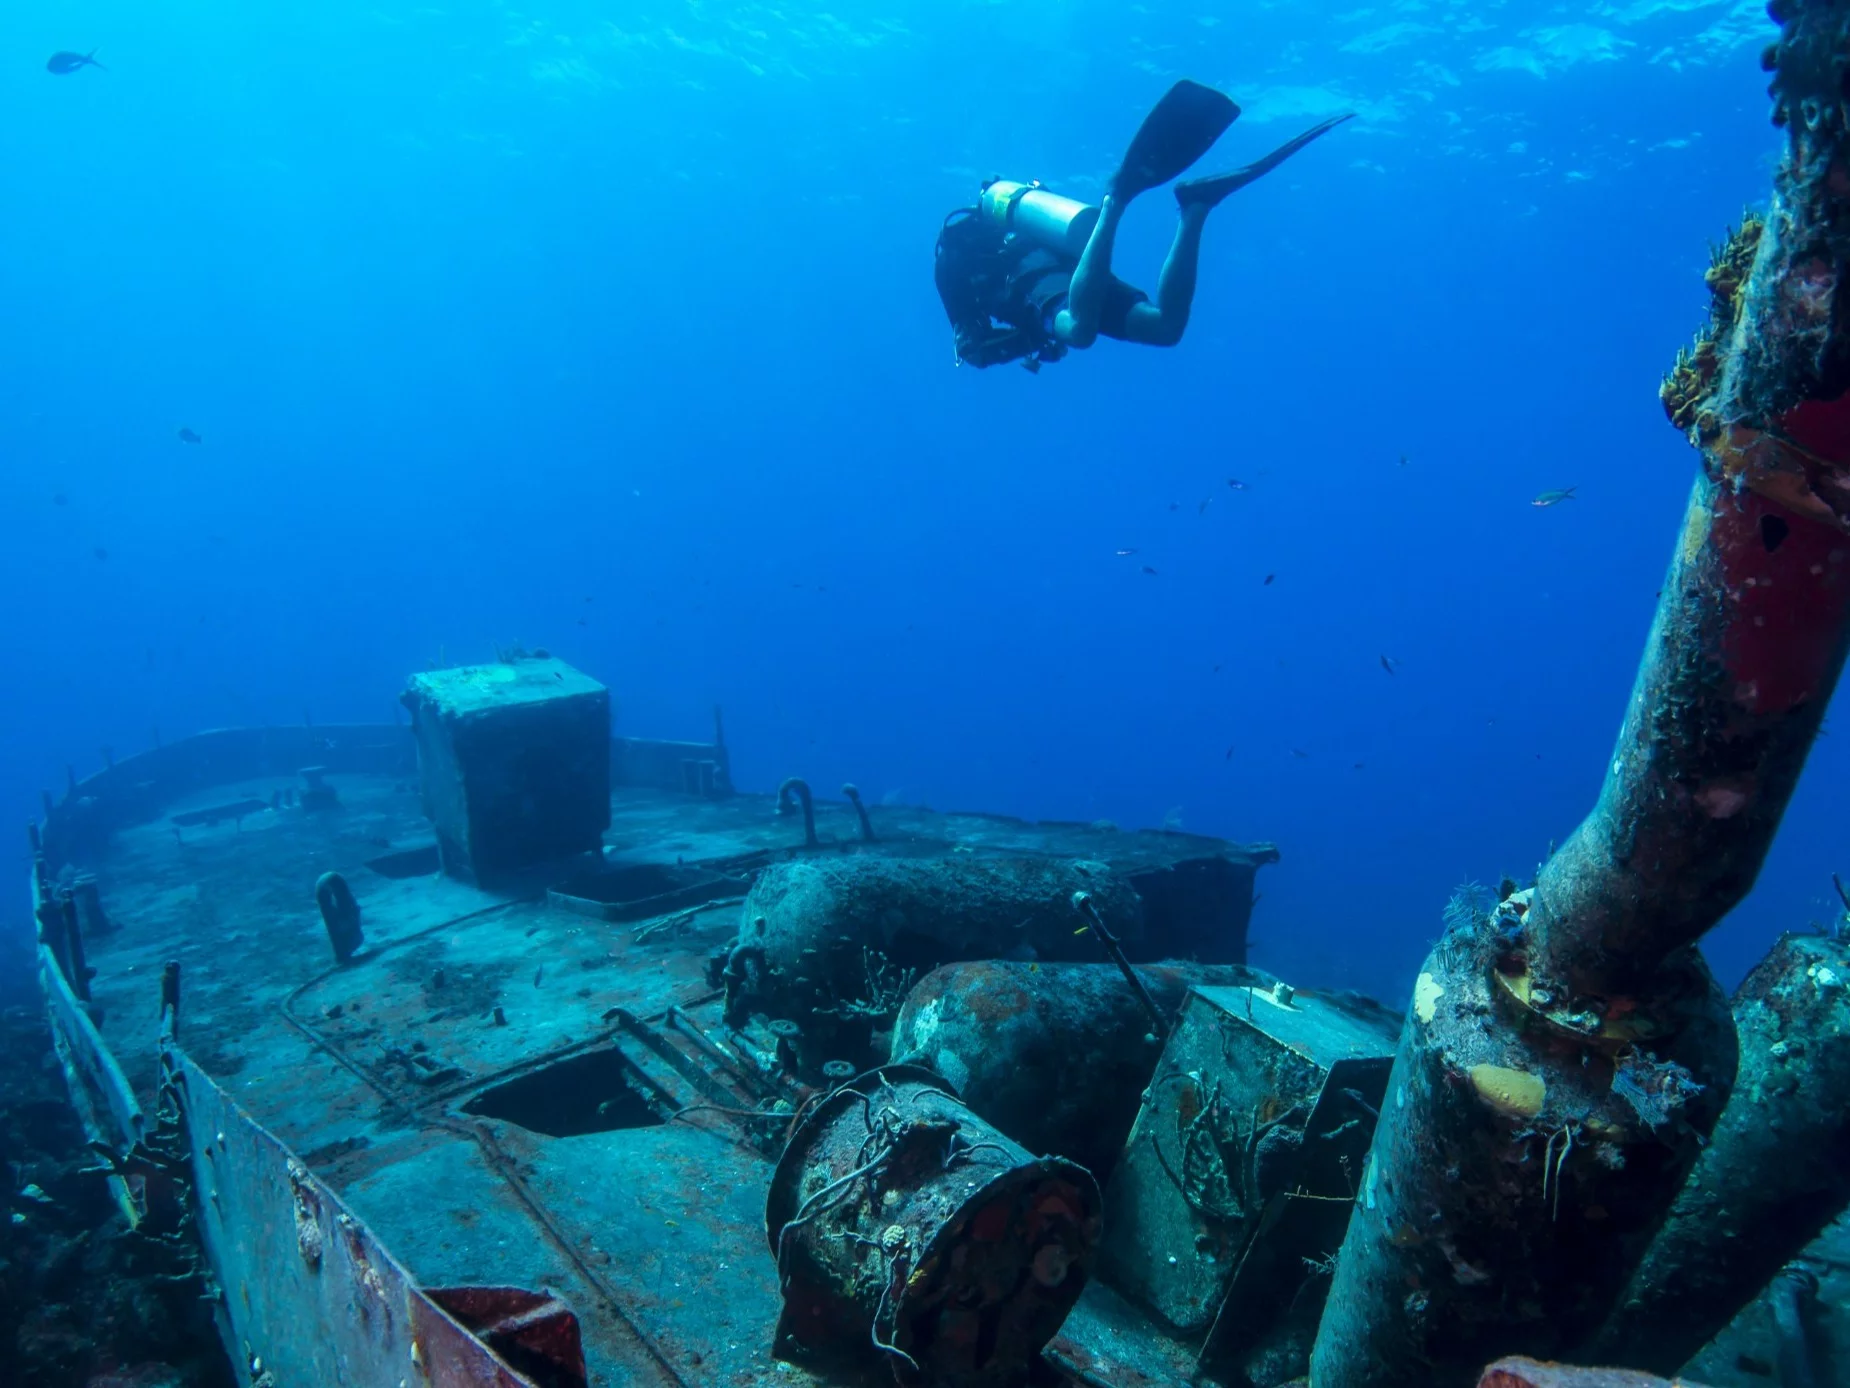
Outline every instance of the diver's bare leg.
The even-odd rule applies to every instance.
[[[1101,201],[1100,216],[1073,272],[1065,306],[1056,316],[1054,334],[1059,341],[1076,348],[1090,347],[1097,337],[1106,295],[1112,280],[1111,262],[1116,233],[1126,204],[1115,196],[1108,193]]]
[[[1198,264],[1202,233],[1211,206],[1197,203],[1183,205],[1174,242],[1160,274],[1155,304],[1144,302],[1133,306],[1126,315],[1124,340],[1147,345],[1174,346],[1180,341],[1187,326],[1197,285]]]

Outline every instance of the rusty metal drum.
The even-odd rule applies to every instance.
[[[948,1388],[997,1388],[1022,1382],[1040,1349],[1055,1335],[1085,1285],[1100,1233],[1101,1194],[1089,1171],[1063,1158],[1033,1156],[971,1112],[936,1074],[921,1066],[893,1065],[867,1072],[827,1094],[799,1118],[772,1178],[765,1220],[785,1303],[774,1346],[778,1358],[814,1369],[876,1354],[886,1357],[900,1383]]]

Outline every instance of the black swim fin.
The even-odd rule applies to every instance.
[[[1225,94],[1184,78],[1170,89],[1144,119],[1107,191],[1124,201],[1181,175],[1203,156],[1240,114],[1239,107]]]
[[[1178,203],[1185,207],[1203,203],[1212,207],[1237,190],[1257,180],[1323,134],[1352,117],[1354,113],[1344,113],[1322,122],[1252,164],[1225,173],[1179,182],[1175,190]]]

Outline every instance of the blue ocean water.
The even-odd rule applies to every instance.
[[[1773,30],[1753,2],[1191,5],[875,0],[840,11],[799,3],[142,5],[91,0],[13,17],[0,67],[1,583],[10,598],[0,810],[21,822],[74,765],[210,725],[386,719],[408,671],[542,645],[613,685],[622,732],[701,737],[722,703],[741,784],[765,789],[789,773],[905,801],[1276,840],[1284,859],[1262,875],[1255,961],[1308,985],[1354,985],[1400,1001],[1455,882],[1527,874],[1593,803],[1696,463],[1656,402],[1656,383],[1703,312],[1707,244],[1766,192],[1778,148],[1754,55]],[[1246,111],[1202,168],[1245,161],[1337,110],[1359,116],[1213,214],[1189,337],[1169,352],[1105,343],[1042,371],[957,369],[929,271],[938,222],[995,173],[1094,197],[1145,109],[1180,75],[1225,88]],[[1709,942],[1729,983],[1782,931],[1831,916],[1846,752],[1824,738],[1757,892]],[[1175,215],[1161,190],[1135,204],[1120,243],[1119,273],[1151,284]],[[94,50],[106,69],[50,75],[50,52]],[[1535,509],[1537,492],[1573,486],[1573,502]]]

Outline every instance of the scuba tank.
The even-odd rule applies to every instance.
[[[998,231],[1012,234],[1077,261],[1091,235],[1100,214],[1100,209],[1047,191],[1036,182],[1024,183],[995,179],[983,187],[978,204],[981,217]]]

